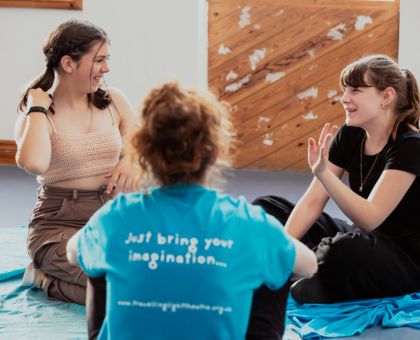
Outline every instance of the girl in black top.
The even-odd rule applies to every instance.
[[[299,280],[292,286],[291,294],[299,303],[329,303],[347,300],[397,296],[420,290],[420,226],[417,215],[420,210],[420,134],[418,130],[420,109],[418,88],[413,74],[408,70],[402,69],[390,58],[384,55],[371,55],[360,59],[345,67],[341,74],[340,82],[344,92],[341,101],[345,109],[346,123],[336,133],[337,127],[326,124],[318,140],[310,138],[308,142],[308,161],[315,177],[306,192],[295,206],[282,198],[274,196],[261,197],[255,201],[284,223],[288,232],[316,250],[320,271],[312,278]],[[354,224],[332,218],[322,211],[330,197]],[[349,175],[349,187],[340,180],[346,170]]]

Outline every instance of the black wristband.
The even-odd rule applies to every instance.
[[[27,116],[32,112],[40,112],[45,114],[46,115],[47,115],[47,111],[44,107],[40,106],[34,106],[30,107],[26,115]]]

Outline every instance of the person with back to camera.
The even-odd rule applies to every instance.
[[[61,24],[51,33],[43,45],[43,50],[46,60],[46,69],[24,92],[18,108],[19,112],[15,129],[17,148],[16,160],[19,167],[37,176],[37,180],[41,185],[38,190],[38,199],[29,222],[28,251],[33,262],[27,267],[22,284],[42,288],[48,298],[85,305],[87,278],[80,268],[69,264],[66,257],[66,246],[68,239],[82,227],[95,211],[118,192],[134,190],[138,171],[129,161],[128,157],[122,157],[122,137],[135,122],[134,111],[123,94],[117,89],[102,88],[105,74],[109,72],[108,37],[104,30],[87,21],[70,20]]]
[[[344,92],[341,100],[346,113],[346,122],[336,133],[337,127],[326,124],[317,143],[313,138],[309,139],[308,154],[309,164],[315,176],[307,191],[295,206],[281,197],[269,196],[259,198],[255,202],[286,225],[286,231],[310,247],[315,247],[320,270],[312,278],[299,280],[291,287],[291,294],[299,303],[330,303],[347,300],[390,297],[414,292],[420,290],[420,230],[417,217],[420,201],[420,134],[418,129],[420,109],[419,94],[416,79],[410,70],[400,68],[390,57],[383,55],[371,55],[362,58],[345,67],[342,72],[340,82]],[[351,221],[353,225],[331,217],[322,211],[330,197]],[[345,171],[349,174],[349,187],[340,181]]]
[[[106,315],[99,339],[245,339],[253,292],[263,283],[276,290],[285,284],[292,272],[305,277],[313,276],[317,268],[315,256],[306,246],[286,234],[281,224],[259,207],[248,204],[244,198],[234,198],[207,186],[215,165],[228,164],[231,133],[228,107],[208,93],[185,89],[174,83],[167,83],[151,91],[144,103],[141,113],[141,124],[133,138],[133,148],[145,177],[154,179],[158,185],[143,192],[119,195],[96,212],[85,226],[67,244],[67,255],[70,262],[79,265],[91,277],[106,276],[107,284]],[[288,292],[284,296],[284,309]]]

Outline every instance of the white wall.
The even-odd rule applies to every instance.
[[[42,42],[49,32],[64,20],[75,17],[87,19],[105,28],[111,39],[111,72],[107,76],[108,85],[121,88],[128,96],[133,105],[137,107],[141,100],[152,86],[163,81],[176,78],[188,86],[205,87],[207,83],[207,0],[84,0],[84,11],[6,8],[0,8],[0,98],[2,110],[0,114],[0,139],[13,139],[13,128],[18,100],[25,84],[43,70],[44,64],[41,48]],[[420,41],[416,35],[420,30],[420,0],[400,0],[401,9],[399,58],[401,65],[412,69],[420,80]]]
[[[104,27],[111,37],[111,72],[107,77],[109,85],[121,88],[136,107],[151,85],[166,79],[169,73],[176,73],[182,82],[189,86],[205,87],[207,82],[207,0],[85,0],[84,12],[52,10],[10,9],[0,8],[0,94],[2,111],[0,115],[0,139],[13,139],[12,128],[15,115],[15,109],[23,84],[43,69],[43,59],[41,49],[41,42],[48,33],[62,21],[72,17],[82,17]],[[310,180],[311,175],[247,171],[235,171],[235,176],[228,179],[227,191],[233,194],[245,194],[250,200],[258,195],[271,193],[284,196],[294,201],[300,196]],[[26,222],[35,199],[34,195],[36,186],[35,178],[14,167],[0,166],[0,212],[3,217],[0,226],[22,225]],[[402,65],[411,68],[420,80],[420,41],[417,36],[420,31],[420,0],[401,0],[399,60]],[[330,212],[337,216],[341,215],[332,204]]]
[[[110,63],[111,71],[106,77],[108,86],[113,86],[122,89],[136,108],[152,86],[164,81],[177,79],[184,85],[194,87],[207,87],[207,0],[85,0],[83,11],[36,9],[0,8],[0,99],[2,111],[0,115],[0,139],[13,139],[13,127],[16,114],[16,107],[24,86],[45,68],[41,45],[44,39],[59,23],[71,18],[81,18],[89,20],[105,29],[111,40],[111,59]]]
[[[416,0],[400,0],[400,19],[399,52],[399,62],[401,66],[411,69],[420,83],[420,40],[418,36],[420,31],[420,22],[419,18],[420,14],[420,1]]]

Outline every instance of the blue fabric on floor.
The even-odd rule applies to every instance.
[[[78,305],[48,300],[40,290],[20,286],[20,281],[26,266],[30,261],[26,251],[26,227],[0,228],[0,231],[0,339],[87,339],[85,316],[85,308]],[[313,339],[342,337],[360,334],[367,328],[376,325],[387,327],[395,327],[408,326],[420,329],[420,294],[412,294],[397,298],[366,300],[327,305],[300,305],[290,298],[288,305],[287,334],[294,332],[299,334],[303,339]]]
[[[332,338],[358,335],[362,333],[366,328],[374,326],[391,327],[399,327],[406,326],[420,329],[420,293],[412,294],[394,298],[361,300],[342,303],[328,304],[308,304],[300,305],[289,296],[287,318],[287,330],[292,330],[297,333],[304,339],[311,339]]]
[[[48,300],[41,290],[19,286],[25,267],[30,261],[26,251],[26,227],[1,228],[0,248],[1,252],[0,259],[0,339],[68,339],[72,340],[79,339],[87,339],[85,316],[85,307],[78,305]]]

